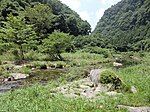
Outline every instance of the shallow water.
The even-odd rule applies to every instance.
[[[60,77],[62,76],[65,71],[66,70],[60,69],[49,69],[45,70],[37,70],[33,71],[30,75],[31,76],[25,79],[13,81],[9,81],[1,83],[0,84],[0,93],[4,93],[11,90],[11,91],[15,89],[19,89],[18,88],[31,86],[38,83],[44,85],[45,85],[49,82],[55,80],[56,80]]]

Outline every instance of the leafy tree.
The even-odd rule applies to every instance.
[[[27,22],[31,24],[34,24],[35,30],[38,34],[40,37],[40,35],[49,33],[53,32],[53,23],[51,23],[55,21],[55,16],[52,12],[51,8],[47,5],[43,4],[36,4],[38,5],[34,5],[34,7],[30,7],[26,9],[24,13],[25,13],[25,17]]]
[[[36,34],[34,30],[33,31],[33,26],[31,25],[27,25],[22,17],[17,16],[15,17],[12,15],[11,15],[7,18],[7,22],[3,22],[3,28],[0,29],[0,40],[4,40],[2,41],[6,43],[12,44],[15,49],[19,48],[19,51],[16,51],[15,56],[16,54],[17,58],[20,58],[18,59],[24,60],[24,53],[26,49],[30,49],[35,47],[36,41]]]
[[[54,31],[51,35],[47,36],[49,37],[43,40],[43,44],[41,45],[40,50],[44,53],[48,54],[49,55],[51,59],[56,60],[63,60],[63,56],[62,58],[61,53],[65,51],[68,47],[69,46],[71,45],[71,36],[70,38],[69,34],[67,34],[60,32],[55,31],[55,33]]]

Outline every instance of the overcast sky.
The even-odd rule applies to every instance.
[[[94,29],[97,23],[102,16],[105,10],[118,2],[122,0],[59,0],[63,3],[67,5],[72,9],[78,13],[83,20],[87,20],[91,25],[92,29]]]

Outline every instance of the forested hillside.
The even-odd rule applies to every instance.
[[[58,30],[66,33],[70,33],[72,35],[76,35],[74,36],[81,35],[86,35],[90,33],[90,26],[88,22],[81,19],[77,13],[72,10],[67,6],[61,3],[60,1],[56,0],[1,0],[0,3],[0,19],[1,23],[0,24],[2,28],[3,26],[2,20],[3,21],[7,21],[7,17],[11,14],[14,16],[18,16],[21,18],[22,16],[25,20],[26,24],[34,24],[34,28],[36,32],[39,35],[46,35],[53,32],[54,30]]]
[[[0,112],[129,112],[150,112],[150,51],[150,25],[150,0],[123,0],[116,5],[106,10],[104,15],[98,24],[92,35],[90,25],[87,21],[83,21],[77,13],[58,0],[0,0]],[[80,7],[88,7],[92,4],[85,4],[86,0],[82,0],[81,4],[84,4]],[[76,0],[67,0],[68,2],[72,3]],[[95,2],[97,0],[90,0],[91,2]],[[106,0],[109,1],[113,2],[115,0]],[[100,4],[95,3],[99,6]]]
[[[109,46],[106,47],[112,47],[116,49],[116,50],[123,51],[133,50],[135,51],[146,50],[150,50],[150,0],[122,0],[122,1],[118,3],[110,8],[106,10],[103,16],[98,23],[93,33],[94,35],[99,33],[103,36],[108,40],[106,44]]]
[[[91,32],[91,28],[90,24],[86,21],[83,21],[77,13],[64,4],[63,4],[58,0],[1,0],[0,3],[0,54],[2,54],[9,51],[15,55],[18,61],[18,58],[22,60],[23,59],[24,61],[24,54],[29,52],[30,51],[35,51],[44,53],[48,53],[52,60],[58,59],[62,59],[60,55],[61,51],[66,51],[66,49],[72,49],[70,44],[71,42],[72,37],[75,37],[79,35],[83,35],[81,36],[87,35]],[[65,45],[68,44],[69,46]]]

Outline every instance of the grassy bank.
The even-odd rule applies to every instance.
[[[49,82],[48,86],[35,85],[31,87],[19,89],[14,91],[11,91],[5,94],[0,95],[0,112],[115,112],[117,111],[122,112],[126,112],[126,110],[121,110],[117,108],[116,108],[118,104],[133,106],[150,106],[150,94],[149,96],[150,90],[150,67],[149,65],[150,61],[150,57],[149,53],[146,53],[144,57],[142,59],[142,63],[135,65],[129,66],[118,70],[114,70],[123,81],[127,84],[131,86],[135,86],[138,92],[134,94],[132,93],[124,93],[121,95],[116,97],[112,97],[108,96],[104,93],[100,94],[100,99],[96,99],[92,100],[88,99],[80,98],[75,99],[67,98],[59,94],[54,94],[56,95],[51,94],[51,89],[61,85],[62,84],[67,83],[67,81],[71,81],[79,79],[84,77],[85,75],[85,71],[93,68],[93,66],[97,67],[102,66],[106,68],[108,67],[112,70],[111,62],[107,61],[112,59],[110,58],[105,58],[101,55],[97,54],[83,53],[76,52],[78,53],[67,53],[63,54],[63,58],[64,56],[66,60],[65,62],[68,66],[68,72],[60,78],[59,84],[56,80]]]

